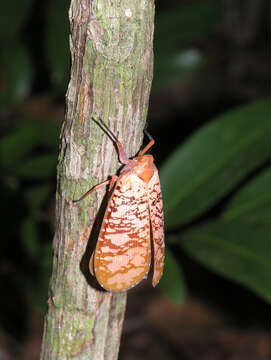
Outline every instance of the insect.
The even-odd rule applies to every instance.
[[[117,138],[101,119],[100,121],[111,139],[115,142],[118,152],[120,163],[124,165],[118,176],[114,175],[111,179],[96,185],[78,200],[73,202],[81,201],[91,193],[105,185],[109,185],[109,198],[95,249],[91,257],[89,265],[90,271],[105,290],[115,292],[127,290],[138,284],[142,279],[146,279],[152,263],[153,273],[152,285],[156,286],[162,276],[164,263],[164,229],[163,208],[160,183],[157,169],[154,164],[153,155],[144,155],[154,144],[154,140],[148,135],[151,141],[140,151],[138,156],[130,159],[126,155],[122,145]]]

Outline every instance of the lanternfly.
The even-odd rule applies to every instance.
[[[109,199],[96,246],[89,263],[90,271],[96,278],[100,285],[108,291],[121,291],[130,289],[147,277],[152,263],[153,273],[152,285],[156,286],[162,275],[164,263],[164,229],[163,208],[160,183],[157,169],[154,164],[153,155],[144,155],[155,142],[152,138],[145,148],[139,152],[138,156],[132,159],[128,159],[121,143],[101,119],[101,123],[117,146],[120,161],[124,166],[121,170],[119,176],[114,175],[111,179],[103,182],[95,186],[80,199],[73,202],[81,201],[92,192],[109,183]]]

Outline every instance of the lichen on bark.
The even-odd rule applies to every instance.
[[[72,64],[70,81],[66,99],[67,110],[61,134],[61,143],[58,168],[56,204],[56,227],[54,241],[54,256],[52,276],[49,289],[48,312],[46,317],[41,355],[41,359],[117,359],[119,345],[126,300],[126,293],[115,294],[107,293],[94,286],[88,267],[92,242],[93,224],[105,192],[101,189],[77,205],[71,204],[71,199],[77,199],[95,184],[107,179],[109,175],[115,174],[119,166],[117,154],[112,141],[91,118],[102,118],[123,143],[128,156],[133,156],[140,148],[147,111],[152,78],[153,54],[152,50],[153,32],[154,0],[72,0],[69,13],[71,28],[70,44]]]

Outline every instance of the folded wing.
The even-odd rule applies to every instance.
[[[157,168],[153,175],[148,184],[148,198],[150,214],[151,229],[151,233],[153,248],[153,278],[152,282],[153,286],[157,285],[163,273],[165,245],[164,244],[164,226],[163,207],[161,189]]]
[[[140,282],[148,274],[151,260],[150,231],[150,222],[148,196],[148,185],[134,174],[129,173],[120,176],[109,201],[100,232],[94,255],[94,259],[93,263],[95,276],[102,287],[109,291],[120,291],[127,290]]]

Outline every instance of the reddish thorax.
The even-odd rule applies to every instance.
[[[141,155],[129,161],[127,165],[125,165],[120,174],[124,174],[131,171],[134,173],[141,179],[145,182],[148,183],[149,181],[152,177],[155,170],[154,160],[152,155]]]

